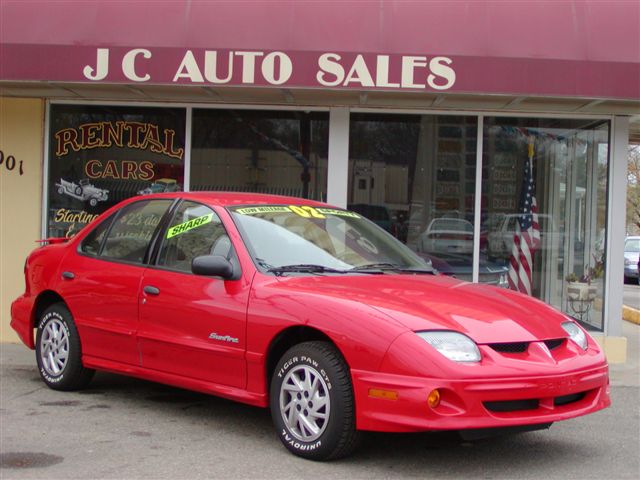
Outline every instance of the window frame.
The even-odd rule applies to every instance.
[[[155,242],[153,246],[147,266],[154,269],[187,275],[198,276],[211,279],[221,277],[209,277],[195,274],[191,271],[186,271],[173,268],[158,263],[160,259],[159,257],[166,240],[165,234],[181,205],[186,202],[206,207],[214,213],[231,242],[232,254],[229,260],[233,267],[233,274],[231,278],[224,280],[237,280],[241,278],[242,274],[242,270],[237,253],[237,250],[229,234],[229,230],[219,213],[213,206],[193,199],[182,198],[178,198],[174,205],[172,205],[169,214],[161,222],[162,229],[160,230],[155,238]]]
[[[178,199],[164,198],[156,199],[140,199],[127,204],[119,209],[102,222],[98,223],[89,233],[82,238],[77,247],[76,253],[82,256],[103,261],[128,265],[145,267],[149,265],[150,258],[156,243],[157,238],[164,225],[168,213],[173,211]],[[169,201],[169,205],[161,217],[160,221],[154,230],[147,246],[141,262],[125,260],[102,255],[106,241],[110,234],[118,218],[120,218],[123,211],[127,210],[138,203],[162,202]],[[82,246],[89,235],[96,229],[105,222],[111,222],[101,242],[98,254],[94,255],[83,251]]]

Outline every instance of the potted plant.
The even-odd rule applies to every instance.
[[[584,272],[579,278],[573,271],[564,278],[567,282],[567,296],[569,300],[585,302],[591,302],[597,297],[597,286],[591,284],[594,280],[602,277],[604,272],[604,260],[602,254],[599,258],[594,255],[594,266],[585,265]]]

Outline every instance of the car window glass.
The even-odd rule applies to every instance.
[[[229,259],[233,255],[231,242],[219,218],[213,210],[204,205],[193,202],[183,202],[176,211],[170,224],[163,236],[163,241],[158,260],[157,265],[185,272],[191,272],[191,262],[195,257],[205,255],[219,255]]]
[[[104,238],[114,218],[115,214],[114,214],[96,226],[85,238],[82,242],[81,247],[81,252],[91,255],[98,255]]]
[[[156,228],[165,212],[173,201],[168,199],[137,202],[126,207],[116,219],[106,239],[101,256],[130,262],[142,263],[150,241]]]

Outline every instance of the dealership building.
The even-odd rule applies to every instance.
[[[214,190],[262,192],[310,198],[349,208],[374,221],[443,272],[471,281],[518,289],[566,312],[594,332],[612,361],[624,361],[626,345],[622,330],[623,260],[628,144],[640,142],[640,4],[636,2],[347,2],[181,2],[177,1],[113,2],[27,2],[4,0],[0,5],[0,340],[18,340],[9,326],[9,303],[24,291],[23,260],[41,237],[71,236],[103,211],[127,197],[155,192]],[[534,201],[537,206],[536,226],[540,238],[531,252],[531,267],[524,277],[514,264],[514,244]]]

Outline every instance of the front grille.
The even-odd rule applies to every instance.
[[[562,338],[560,339],[545,340],[544,342],[547,347],[550,351],[555,349],[562,345],[564,342],[566,340]]]
[[[484,406],[489,410],[495,412],[508,412],[528,410],[532,410],[537,409],[539,405],[539,401],[536,399],[527,399],[525,400],[495,401],[483,402]]]
[[[554,406],[560,406],[565,405],[576,402],[581,400],[585,397],[586,393],[584,391],[579,393],[571,394],[554,398]]]
[[[502,353],[522,353],[526,351],[528,347],[529,343],[527,342],[515,342],[513,343],[499,343],[489,344],[490,347],[496,351]]]

